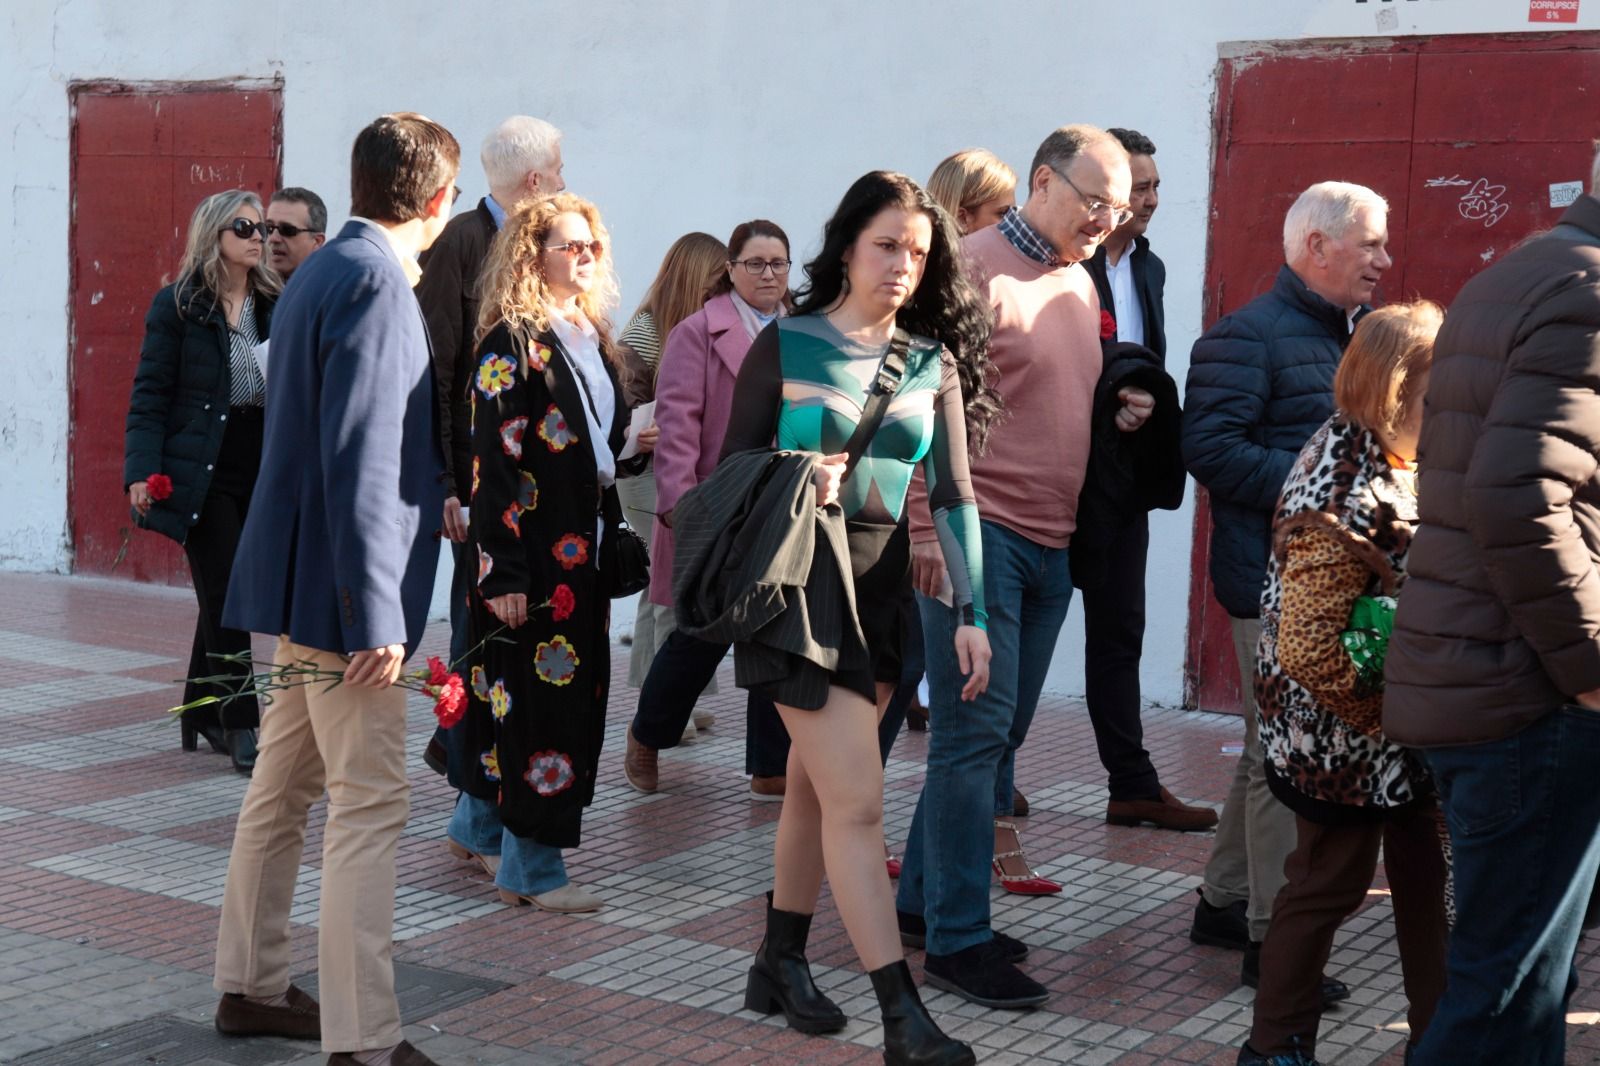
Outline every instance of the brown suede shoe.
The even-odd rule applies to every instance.
[[[654,793],[658,790],[659,780],[658,751],[637,741],[629,728],[626,734],[626,746],[624,762],[625,778],[634,789],[643,793]]]
[[[775,776],[752,776],[750,787],[751,799],[760,802],[782,802],[786,791],[786,775],[777,775]]]
[[[434,1060],[411,1045],[406,1041],[402,1041],[392,1052],[390,1062],[392,1066],[440,1066]],[[360,1066],[353,1053],[340,1052],[331,1054],[327,1061],[327,1066]]]
[[[1181,831],[1196,831],[1214,827],[1218,821],[1217,812],[1209,808],[1187,805],[1178,800],[1165,788],[1160,788],[1160,800],[1132,801],[1108,801],[1104,820],[1112,825],[1135,826],[1147,822],[1159,828]]]
[[[1012,800],[1012,817],[1025,817],[1029,815],[1030,811],[1030,806],[1025,796],[1018,790],[1014,788]]]
[[[273,1036],[310,1040],[320,1039],[320,1013],[317,1001],[291,984],[287,990],[288,1005],[282,1006],[266,1006],[248,1001],[240,994],[224,994],[219,1001],[214,1021],[216,1030],[223,1035],[234,1037]]]

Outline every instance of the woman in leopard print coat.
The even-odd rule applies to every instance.
[[[1413,1041],[1420,1038],[1443,991],[1447,933],[1445,906],[1446,864],[1437,830],[1436,803],[1425,769],[1413,753],[1386,739],[1381,732],[1381,672],[1360,671],[1341,641],[1358,597],[1399,594],[1412,533],[1416,523],[1415,458],[1432,345],[1443,316],[1436,304],[1421,302],[1374,311],[1359,324],[1334,380],[1336,412],[1305,445],[1284,486],[1274,516],[1272,552],[1262,599],[1262,630],[1254,679],[1269,786],[1296,815],[1297,840],[1260,954],[1260,980],[1252,1032],[1241,1061],[1312,1061],[1322,1006],[1320,980],[1339,924],[1365,902],[1382,845],[1392,896]]]

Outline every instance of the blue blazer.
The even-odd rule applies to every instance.
[[[287,634],[295,643],[343,654],[397,643],[413,652],[423,633],[439,555],[438,538],[443,505],[442,462],[434,427],[435,406],[429,339],[421,311],[396,253],[378,225],[354,219],[295,272],[276,308],[269,351],[264,453],[254,498],[237,550],[223,618],[225,626],[268,634]]]

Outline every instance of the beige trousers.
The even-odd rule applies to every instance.
[[[267,997],[284,991],[290,982],[289,920],[309,809],[326,788],[329,801],[323,837],[318,964],[323,1049],[329,1053],[388,1047],[403,1039],[391,965],[396,848],[409,808],[405,761],[405,690],[319,684],[295,686],[276,693],[262,711],[257,763],[239,816],[229,866],[218,938],[215,986],[221,992]],[[339,655],[302,646],[280,636],[274,660],[278,664],[307,661],[325,670],[343,671]]]
[[[1202,893],[1209,904],[1221,907],[1248,898],[1249,939],[1260,941],[1265,938],[1276,896],[1286,880],[1284,865],[1297,840],[1295,815],[1272,794],[1266,780],[1253,682],[1261,624],[1259,619],[1231,619],[1232,635],[1241,678],[1245,728],[1243,749],[1217,827],[1212,853],[1205,871]]]

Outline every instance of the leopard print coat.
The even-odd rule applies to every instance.
[[[1262,630],[1254,679],[1264,756],[1277,778],[1312,800],[1349,807],[1396,809],[1431,792],[1425,768],[1411,751],[1386,739],[1380,730],[1381,692],[1361,679],[1339,639],[1355,599],[1362,595],[1397,595],[1404,581],[1406,556],[1417,519],[1414,471],[1392,467],[1375,435],[1336,413],[1305,445],[1282,490],[1274,516],[1272,553],[1261,603]],[[1287,630],[1279,624],[1287,614],[1295,623]]]

